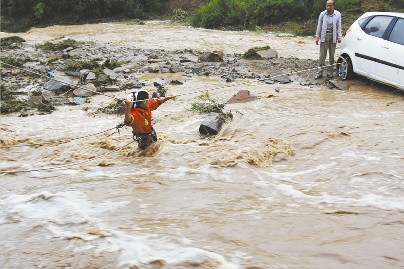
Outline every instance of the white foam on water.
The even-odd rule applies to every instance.
[[[90,215],[94,214],[98,214],[116,209],[129,203],[130,202],[106,202],[96,205],[91,204],[86,198],[83,193],[74,191],[64,192],[53,194],[47,191],[30,195],[12,195],[5,199],[0,201],[0,205],[5,205],[6,207],[2,214],[7,214],[7,212],[19,215],[21,219],[38,219],[67,224],[84,222],[91,220]]]
[[[133,268],[133,266],[146,266],[157,262],[163,264],[175,266],[193,266],[203,268],[234,269],[239,267],[233,263],[229,262],[219,254],[191,246],[191,240],[178,239],[181,245],[172,242],[160,235],[140,233],[141,228],[135,230],[134,234],[129,234],[109,226],[102,222],[97,216],[124,206],[130,202],[106,202],[95,204],[88,200],[84,193],[78,192],[59,192],[54,194],[47,191],[29,195],[12,195],[0,201],[0,224],[10,223],[10,220],[20,223],[12,227],[18,229],[23,225],[27,227],[36,227],[40,225],[46,228],[50,233],[44,236],[48,238],[61,238],[70,243],[67,248],[77,253],[88,251],[94,252],[101,256],[104,251],[116,253],[118,264],[110,266],[116,268]],[[72,239],[79,239],[80,244],[76,244]]]
[[[378,153],[373,152],[370,154],[374,154],[371,156],[368,154],[360,154],[355,152],[349,151],[351,152],[346,152],[341,154],[340,156],[332,157],[329,159],[335,159],[350,160],[354,160],[363,159],[367,161],[381,161],[383,157],[379,156],[374,156]]]
[[[380,209],[391,210],[404,210],[404,197],[389,197],[371,193],[362,194],[356,191],[358,198],[349,198],[339,197],[327,194],[323,194],[320,198],[316,203],[340,204],[355,207],[375,207]]]
[[[352,116],[354,118],[388,118],[393,117],[402,113],[401,111],[394,111],[392,112],[380,112],[372,114],[370,113],[365,114],[359,113],[353,113]]]
[[[277,189],[282,192],[290,196],[297,198],[311,198],[311,196],[305,194],[300,191],[295,189],[293,186],[284,184],[277,184],[279,185],[275,185],[276,189]]]
[[[300,205],[305,203],[322,207],[326,204],[331,205],[338,206],[342,205],[356,207],[373,207],[388,210],[404,210],[404,197],[396,195],[392,195],[386,191],[385,195],[373,193],[366,191],[360,191],[354,190],[348,193],[345,192],[340,195],[331,195],[324,192],[319,195],[308,195],[298,190],[295,186],[283,184],[280,184],[271,186],[282,194],[289,197],[292,197],[297,203],[290,203],[289,206]],[[267,201],[271,203],[272,199]]]
[[[226,261],[224,257],[218,254],[194,247],[179,247],[178,245],[168,242],[161,238],[156,239],[148,238],[142,238],[120,234],[116,234],[116,236],[109,238],[107,243],[105,243],[102,250],[108,250],[111,246],[114,247],[119,246],[121,254],[119,258],[118,268],[131,268],[134,266],[138,266],[150,264],[157,261],[161,261],[162,263],[174,266],[182,266],[189,265],[213,268],[228,269],[234,269],[239,268],[234,264]],[[147,244],[153,241],[153,245]]]
[[[313,173],[329,169],[338,165],[338,163],[336,162],[330,162],[330,163],[318,165],[310,169],[292,171],[284,172],[275,172],[271,171],[271,172],[262,171],[262,173],[266,174],[272,178],[274,179],[283,180],[287,180],[294,177],[306,175],[309,175]]]

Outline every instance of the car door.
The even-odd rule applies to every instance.
[[[382,15],[379,15],[372,18],[363,28],[364,33],[357,37],[358,42],[358,46],[355,51],[355,55],[357,64],[357,72],[363,75],[371,77],[375,79],[381,79],[375,72],[381,65],[382,52],[382,48],[385,44],[386,40],[383,39],[383,36],[390,23],[394,17]]]
[[[380,51],[383,62],[383,67],[378,72],[381,78],[390,84],[393,84],[402,88],[404,88],[404,18],[398,18],[393,27],[390,33],[388,33],[387,39],[382,46]]]

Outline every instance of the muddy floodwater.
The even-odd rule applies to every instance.
[[[113,128],[123,120],[123,116],[89,113],[84,108],[87,104],[76,106],[59,106],[53,114],[19,117],[19,113],[1,115],[0,210],[0,268],[147,268],[217,268],[221,269],[336,268],[404,268],[404,93],[391,88],[360,83],[353,84],[346,90],[302,86],[296,82],[288,84],[265,84],[257,80],[240,78],[226,83],[220,77],[176,74],[185,84],[168,86],[167,95],[180,95],[174,100],[169,100],[154,111],[153,120],[160,141],[145,151],[138,150],[127,126],[118,133]],[[204,51],[221,50],[227,53],[242,53],[252,47],[268,45],[277,50],[280,56],[316,59],[318,50],[313,38],[283,37],[266,33],[218,31],[198,29],[161,22],[150,22],[144,25],[104,24],[39,28],[20,35],[32,44],[65,38],[139,48],[174,50],[192,49]],[[225,105],[225,111],[233,114],[233,120],[225,124],[218,135],[211,137],[200,136],[198,129],[205,116],[189,110],[203,90],[208,90],[211,98],[224,102],[243,89],[258,97],[257,101]],[[92,98],[92,104],[101,105],[109,101],[111,97],[100,95]],[[140,81],[152,80],[160,75],[139,74]],[[115,97],[124,99],[128,92],[115,92]]]

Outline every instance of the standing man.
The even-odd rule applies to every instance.
[[[318,21],[317,29],[316,34],[316,43],[318,46],[320,41],[320,53],[319,58],[318,65],[321,69],[316,73],[315,78],[318,79],[323,76],[323,68],[325,65],[325,61],[327,54],[327,50],[329,53],[329,63],[330,67],[328,67],[327,78],[333,78],[333,72],[334,56],[337,42],[340,43],[342,38],[341,21],[341,15],[339,11],[335,10],[335,0],[328,0],[326,3],[326,10],[320,13]]]

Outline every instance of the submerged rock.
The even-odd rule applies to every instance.
[[[331,88],[336,88],[340,90],[348,90],[349,88],[349,87],[346,82],[344,82],[336,80],[329,80],[329,82],[331,86]]]
[[[293,81],[286,75],[278,75],[280,76],[276,76],[272,78],[273,80],[282,84],[292,83],[291,82]]]
[[[217,135],[221,128],[222,124],[222,123],[219,119],[219,113],[214,112],[210,112],[203,121],[199,128],[199,132],[202,134],[207,135]]]

